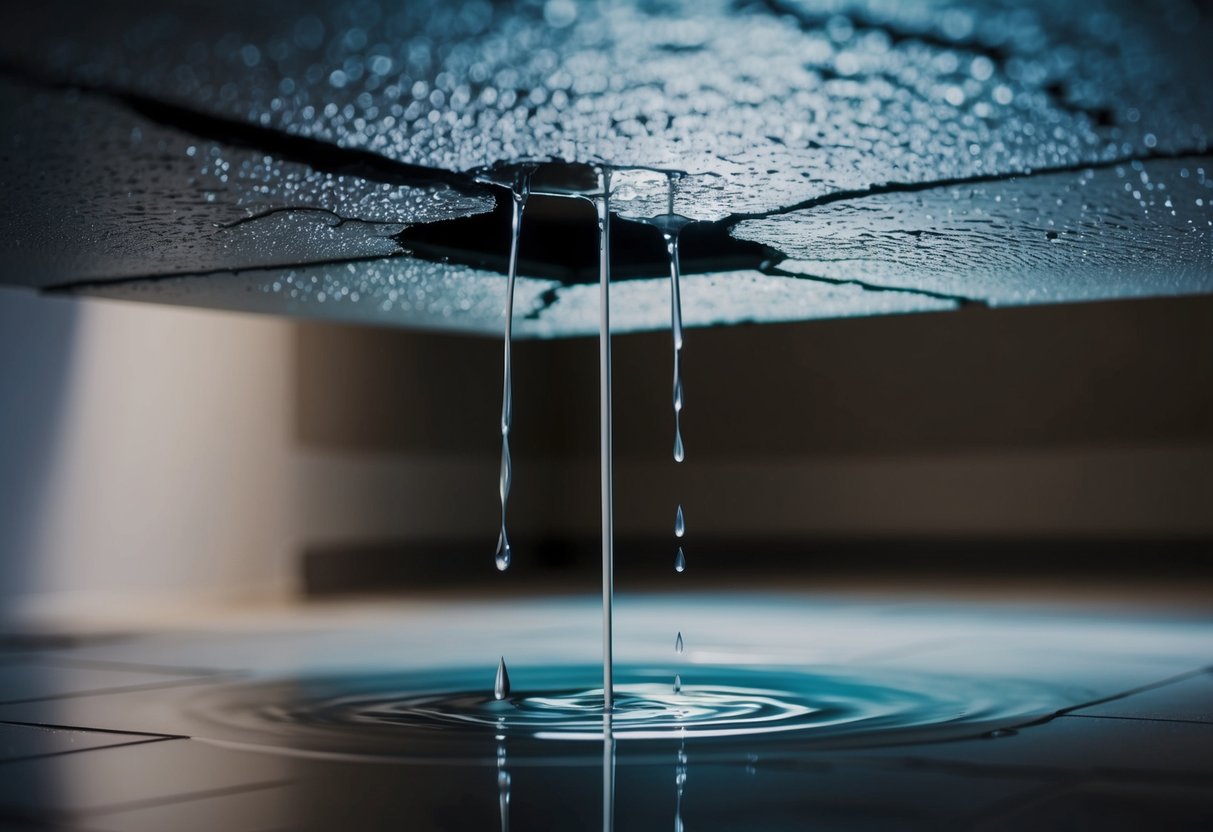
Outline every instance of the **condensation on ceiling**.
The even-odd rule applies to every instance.
[[[0,37],[0,105],[6,125],[0,162],[8,197],[0,208],[0,279],[7,283],[259,311],[487,333],[501,331],[504,279],[491,269],[411,255],[402,231],[489,212],[497,196],[470,175],[477,168],[529,159],[628,167],[612,198],[621,216],[644,217],[666,211],[665,171],[678,171],[674,210],[770,252],[755,268],[710,267],[686,276],[684,319],[698,325],[1213,292],[1213,100],[1206,94],[1213,13],[1193,3],[891,2],[868,0],[573,3],[569,2],[182,2],[160,10],[135,2],[70,3],[53,1],[7,9]],[[594,297],[587,287],[524,273],[518,296],[518,334],[551,337],[584,333],[594,326]],[[652,274],[619,283],[615,321],[619,331],[664,326],[666,287]]]

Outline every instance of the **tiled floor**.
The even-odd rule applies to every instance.
[[[1213,818],[1213,616],[906,600],[902,598],[847,600],[789,596],[707,596],[676,600],[654,596],[620,602],[618,652],[625,663],[673,662],[663,636],[673,620],[688,637],[688,670],[733,662],[754,666],[798,656],[805,664],[982,679],[1011,696],[1026,685],[1056,692],[1058,708],[1009,722],[992,738],[987,731],[941,741],[840,748],[806,746],[796,753],[769,753],[761,740],[735,760],[686,741],[685,781],[678,799],[678,762],[621,742],[615,761],[614,829],[668,828],[678,820],[687,829],[1210,829]],[[481,761],[340,759],[311,753],[307,747],[250,750],[229,731],[212,731],[194,712],[200,696],[251,681],[396,668],[484,665],[490,683],[496,653],[538,651],[554,663],[594,660],[596,611],[591,598],[521,602],[409,603],[306,610],[64,647],[0,651],[0,829],[173,830],[559,828],[594,828],[603,823],[603,758],[538,760],[510,767],[509,800],[503,803],[491,740]]]

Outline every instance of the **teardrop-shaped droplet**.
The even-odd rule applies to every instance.
[[[684,552],[681,546],[679,547],[676,554],[674,566],[676,572],[681,573],[685,571],[686,563]]]
[[[680,694],[682,691],[682,684],[681,679],[679,674],[674,677],[673,690],[674,694]]]
[[[682,506],[679,504],[677,508],[674,529],[674,533],[677,538],[682,538],[685,534],[685,520]]]
[[[508,569],[511,563],[512,553],[512,548],[509,542],[504,526],[503,526],[499,534],[499,539],[495,557],[497,570],[503,572]]]
[[[676,419],[675,426],[675,436],[673,452],[673,457],[676,462],[683,462],[685,458],[685,451],[680,426]]]
[[[684,643],[682,634],[678,631],[676,638],[674,647],[676,653],[681,654],[684,652]]]
[[[500,660],[496,675],[494,686],[494,698],[499,701],[507,698],[510,692],[510,685],[508,673],[503,656]]]

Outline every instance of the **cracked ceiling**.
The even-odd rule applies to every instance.
[[[665,178],[648,171],[680,171],[674,208],[701,223],[685,242],[684,320],[694,326],[1213,292],[1213,99],[1206,94],[1213,13],[1207,3],[882,2],[878,0],[574,3],[564,0],[513,3],[179,2],[154,10],[136,2],[50,2],[5,9],[0,36],[0,108],[5,122],[0,164],[8,197],[0,208],[0,281],[50,290],[304,316],[496,334],[502,330],[503,252],[494,252],[498,195],[474,181],[475,168],[530,159],[618,166],[614,206],[622,217],[646,217],[665,211]],[[520,337],[585,334],[596,327],[596,293],[578,275],[567,243],[594,220],[570,207],[547,206],[524,234],[515,326]],[[668,286],[635,228],[617,252],[616,330],[650,329],[668,325]]]

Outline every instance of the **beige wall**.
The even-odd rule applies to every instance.
[[[267,319],[109,302],[80,302],[6,291],[0,297],[7,328],[0,335],[6,355],[0,398],[17,428],[3,438],[6,443],[37,442],[37,450],[0,474],[0,490],[26,494],[20,516],[9,516],[0,533],[0,572],[6,577],[0,600],[7,616],[53,616],[119,609],[132,603],[170,606],[187,602],[275,595],[288,587],[293,548],[290,415],[292,408],[290,324]]]

